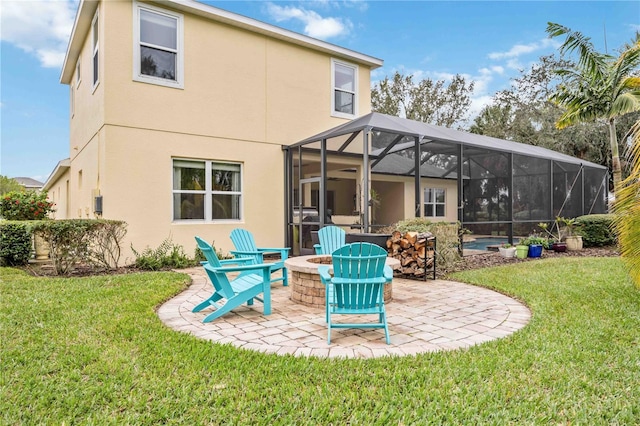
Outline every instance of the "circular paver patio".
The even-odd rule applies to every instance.
[[[290,301],[290,288],[282,286],[280,282],[272,285],[272,315],[262,315],[262,304],[256,301],[252,307],[242,306],[210,323],[201,323],[211,309],[192,314],[192,308],[211,294],[212,290],[202,267],[182,271],[191,275],[192,283],[185,291],[163,304],[158,310],[158,316],[167,326],[175,330],[192,334],[200,338],[220,343],[230,343],[237,347],[269,353],[324,357],[368,358],[392,355],[402,356],[434,351],[458,349],[505,337],[524,327],[532,317],[528,308],[516,300],[491,290],[451,281],[437,280],[418,281],[394,278],[393,300],[386,305],[391,344],[385,343],[383,330],[349,329],[332,330],[332,345],[327,345],[327,331],[324,308],[310,308]]]

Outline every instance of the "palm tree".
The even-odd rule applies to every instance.
[[[637,69],[640,65],[640,33],[637,33],[632,43],[626,45],[618,57],[602,53],[596,51],[589,38],[564,26],[549,22],[546,31],[551,38],[565,35],[566,39],[559,49],[562,55],[578,50],[578,62],[569,67],[556,70],[563,80],[549,100],[566,109],[556,123],[556,127],[560,129],[579,123],[600,120],[606,121],[609,131],[614,191],[621,181],[621,170],[617,138],[615,128],[616,118],[631,112],[640,111],[640,77],[637,73]]]
[[[640,238],[640,119],[632,126],[631,133],[628,159],[631,166],[629,176],[620,184],[616,193],[616,199],[613,210],[615,214],[614,223],[616,227],[622,256],[629,267],[630,274],[636,285],[640,290],[640,246],[638,242]]]

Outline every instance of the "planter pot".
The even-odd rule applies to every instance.
[[[520,259],[523,259],[527,257],[529,249],[529,247],[525,245],[519,245],[517,246],[516,247],[516,257]]]
[[[515,257],[516,253],[516,247],[512,247],[508,248],[499,247],[499,252],[501,256],[507,258],[511,258]]]
[[[34,233],[34,238],[35,260],[45,260],[49,259],[50,248],[49,244],[43,237],[40,233]]]
[[[582,250],[583,246],[582,236],[568,236],[570,237],[566,237],[565,242],[566,242],[567,250],[572,251],[577,251]]]
[[[529,246],[528,256],[532,258],[536,258],[541,257],[542,253],[543,246],[540,244],[533,244]]]
[[[552,245],[552,249],[556,252],[565,252],[567,249],[567,244],[563,242],[557,242]]]

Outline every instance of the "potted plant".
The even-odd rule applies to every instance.
[[[515,247],[508,243],[503,243],[499,248],[499,252],[501,256],[507,258],[511,258],[515,257],[516,253],[516,247]]]
[[[520,259],[525,259],[528,255],[529,247],[527,238],[523,239],[521,239],[516,246],[516,257]]]
[[[583,246],[582,236],[576,234],[576,218],[566,218],[560,217],[556,220],[564,224],[564,228],[566,232],[565,243],[566,241],[567,250],[573,251],[577,251],[582,250]]]
[[[529,249],[528,252],[528,257],[536,258],[541,257],[542,253],[543,245],[546,241],[546,238],[535,235],[527,237]]]
[[[560,222],[558,217],[550,230],[547,223],[542,222],[537,225],[550,237],[546,239],[546,244],[545,248],[554,250],[556,252],[562,252],[566,251],[566,243],[562,241],[563,237],[563,233],[560,227]],[[557,234],[552,233],[555,227]]]

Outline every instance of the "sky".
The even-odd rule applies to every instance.
[[[202,1],[207,4],[319,39],[384,60],[384,66],[372,71],[372,85],[397,71],[414,77],[414,82],[425,78],[449,80],[456,73],[475,83],[470,115],[476,114],[497,92],[510,87],[510,80],[532,65],[542,56],[555,52],[563,39],[548,39],[545,30],[548,22],[556,22],[590,37],[597,50],[613,54],[640,29],[640,1],[432,1],[309,0],[305,1]],[[78,4],[78,0],[0,0],[0,175],[12,177],[29,177],[44,182],[61,159],[69,158],[69,88],[59,82],[61,69]]]

